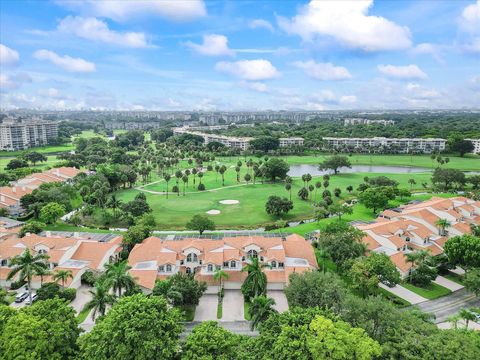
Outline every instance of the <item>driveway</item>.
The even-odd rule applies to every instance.
[[[221,321],[241,321],[245,320],[244,317],[244,301],[243,296],[240,290],[224,290],[223,309],[223,315]]]
[[[77,314],[81,312],[87,302],[88,303],[91,299],[91,295],[89,292],[92,288],[88,286],[84,285],[81,285],[77,290],[76,297],[70,304],[74,309],[77,313]]]
[[[453,292],[461,289],[465,287],[464,286],[457,283],[446,278],[441,276],[437,276],[437,277],[433,282],[448,289]]]
[[[196,308],[194,321],[198,321],[217,320],[217,314],[218,296],[215,294],[204,294],[200,299],[198,306]]]
[[[397,286],[391,288],[379,282],[379,286],[384,289],[405,300],[411,304],[418,304],[426,301],[429,300],[425,298],[399,285],[395,285]]]
[[[288,310],[288,304],[287,299],[284,292],[281,290],[270,290],[267,292],[267,296],[272,298],[274,299],[276,304],[274,307],[278,312],[284,312]]]

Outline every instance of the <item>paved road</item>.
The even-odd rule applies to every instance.
[[[195,315],[195,321],[217,320],[217,316],[218,294],[204,294],[200,299],[199,304],[196,308]]]
[[[435,323],[445,322],[451,316],[457,313],[461,308],[480,307],[480,298],[478,298],[473,294],[464,289],[462,289],[451,294],[438,299],[424,302],[415,306],[421,310],[421,311],[435,315]]]

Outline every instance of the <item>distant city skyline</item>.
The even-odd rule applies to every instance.
[[[4,0],[0,9],[0,109],[86,110],[227,111],[297,110],[321,111],[326,110],[455,109],[480,107],[480,0],[459,1],[256,1],[84,0],[20,1]]]

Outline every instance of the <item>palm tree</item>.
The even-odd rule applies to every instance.
[[[238,166],[236,166],[235,169],[236,172],[237,184],[240,180],[240,172],[241,168]]]
[[[183,196],[185,196],[185,193],[186,185],[188,181],[188,177],[187,175],[183,175],[182,179],[183,183]]]
[[[220,282],[220,292],[223,288],[223,282],[224,280],[228,280],[229,276],[225,271],[219,268],[217,270],[216,268],[214,275],[213,274],[213,279]]]
[[[253,300],[248,309],[249,314],[251,319],[251,329],[252,331],[257,328],[263,322],[268,319],[270,315],[277,312],[273,307],[275,304],[275,300],[264,296],[256,296]]]
[[[436,227],[437,225],[439,229],[439,235],[441,236],[445,236],[447,235],[446,230],[446,228],[450,226],[450,222],[448,220],[444,219],[438,219],[435,223]]]
[[[476,320],[476,316],[475,315],[471,310],[467,309],[461,309],[459,312],[459,316],[463,319],[465,320],[466,324],[465,323],[465,328],[468,329],[469,321],[474,321]]]
[[[315,184],[315,189],[314,202],[316,202],[317,192],[318,189],[321,188],[322,184],[320,181],[317,181]]]
[[[408,262],[412,264],[412,268],[414,267],[418,267],[424,263],[430,256],[429,252],[424,250],[419,250],[405,254],[406,260]],[[412,278],[411,273],[412,275],[411,271],[409,276],[410,282]]]
[[[171,178],[172,177],[168,174],[166,174],[164,175],[164,179],[166,182],[166,197],[168,200],[168,184]]]
[[[115,195],[112,195],[108,201],[107,204],[108,207],[112,209],[115,217],[117,216],[117,209],[122,205],[122,201],[118,199],[117,198]]]
[[[451,316],[447,319],[452,325],[455,330],[459,329],[458,328],[458,322],[461,318],[458,314],[457,315],[453,315]]]
[[[250,257],[246,265],[242,268],[241,272],[247,272],[248,274],[242,286],[242,292],[247,299],[248,300],[257,296],[264,295],[266,294],[267,279],[265,274],[262,269],[270,266],[266,264],[261,264],[258,257]]]
[[[66,289],[65,288],[65,283],[69,278],[73,278],[73,275],[71,270],[56,270],[53,276],[53,280],[56,282],[61,281],[62,283],[62,290]]]
[[[223,165],[222,165],[219,170],[220,175],[221,173],[222,181],[222,186],[224,186],[224,175],[226,170],[227,170],[225,166]]]
[[[112,287],[114,291],[118,293],[118,297],[121,297],[122,289],[124,289],[128,291],[132,289],[136,284],[135,280],[128,271],[131,269],[126,260],[121,262],[111,263],[106,265],[106,275],[109,279]]]
[[[290,202],[291,200],[291,195],[292,185],[288,183],[285,185],[285,190],[289,192]]]
[[[416,183],[415,179],[411,178],[408,180],[408,182],[410,185],[411,190],[412,190],[414,185],[416,185]]]
[[[195,186],[196,173],[197,175],[197,170],[198,169],[194,168],[191,170],[191,172],[193,176],[193,183]]]
[[[15,275],[19,274],[19,281],[26,281],[28,285],[29,303],[31,306],[32,302],[31,285],[32,277],[39,274],[43,273],[45,269],[48,269],[47,261],[49,256],[45,254],[40,254],[32,255],[28,247],[23,253],[12,258],[10,263],[13,267],[7,276],[7,280],[11,280]]]
[[[40,277],[40,286],[44,285],[43,284],[44,276],[46,276],[51,275],[51,271],[47,268],[43,269],[40,269],[38,273],[36,275]]]
[[[92,318],[95,319],[98,311],[102,317],[104,316],[106,311],[107,305],[112,305],[115,301],[115,296],[109,292],[110,290],[109,278],[99,278],[95,283],[94,291],[90,290],[89,291],[91,295],[91,299],[85,306],[85,308],[90,310],[93,309]]]

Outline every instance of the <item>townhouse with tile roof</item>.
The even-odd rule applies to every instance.
[[[34,254],[47,254],[50,271],[53,273],[57,270],[71,270],[73,278],[68,279],[65,285],[74,288],[78,288],[81,283],[81,275],[88,270],[99,271],[103,270],[106,264],[117,259],[121,244],[122,236],[116,235],[109,236],[108,241],[100,241],[94,236],[97,234],[81,233],[71,233],[67,238],[66,234],[47,232],[43,235],[29,234],[22,238],[14,234],[7,237],[0,241],[0,286],[9,286],[11,281],[7,280],[8,275],[11,270],[11,260],[14,256],[21,255],[27,248]],[[48,282],[52,281],[52,276],[44,276],[43,278],[35,277],[32,283],[32,288],[36,289],[40,287],[42,282]],[[18,277],[12,280],[17,280]]]
[[[133,268],[129,271],[147,294],[152,290],[157,280],[162,280],[178,272],[193,273],[197,280],[204,281],[209,285],[208,292],[217,292],[218,284],[214,279],[214,274],[217,269],[222,269],[230,276],[224,283],[225,289],[240,289],[247,275],[242,269],[250,257],[256,257],[263,263],[271,266],[264,269],[267,279],[267,288],[271,290],[282,290],[288,282],[291,273],[300,273],[318,268],[313,248],[303,237],[294,234],[289,235],[269,237],[263,236],[226,236],[221,239],[208,239],[188,238],[180,240],[167,240],[156,237],[149,237],[132,249],[128,259],[129,265]]]
[[[360,224],[353,225],[365,233],[363,240],[367,246],[367,250],[387,254],[396,265],[402,276],[408,275],[412,265],[406,262],[405,254],[418,250],[427,250],[432,256],[441,255],[444,251],[444,245],[450,237],[471,233],[471,224],[480,225],[480,201],[475,201],[464,197],[446,198],[434,197],[428,201],[412,203],[396,209],[389,209],[380,214],[374,223]],[[448,226],[444,229],[436,225],[440,219],[448,221]]]
[[[22,214],[24,210],[20,204],[20,199],[25,195],[29,194],[45,183],[58,182],[65,182],[70,180],[80,173],[82,171],[73,167],[62,167],[58,168],[54,168],[40,173],[34,173],[11,184],[11,186],[0,187],[0,208],[5,208],[9,211],[10,215],[14,215],[14,216]]]

